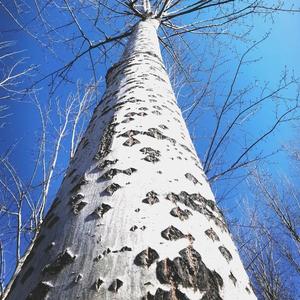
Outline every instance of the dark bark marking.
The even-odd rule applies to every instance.
[[[102,256],[101,254],[97,256],[92,260],[95,262],[99,262],[101,260]]]
[[[186,295],[179,290],[177,289],[173,289],[169,291],[166,291],[160,288],[159,287],[156,291],[155,295],[152,295],[149,291],[146,296],[142,297],[142,300],[190,300]]]
[[[140,131],[136,130],[129,130],[117,136],[120,137],[132,137],[141,133]]]
[[[180,230],[173,226],[170,226],[161,232],[161,236],[167,240],[173,241],[171,240],[177,240],[185,237],[185,236]]]
[[[71,189],[70,193],[73,194],[77,194],[81,188],[81,186],[85,185],[89,182],[83,177],[85,176],[81,177],[78,183]]]
[[[134,262],[137,266],[146,267],[148,267],[149,268],[152,263],[159,258],[159,256],[157,252],[153,249],[149,247],[148,248],[142,251],[135,257]]]
[[[146,194],[146,198],[142,200],[142,202],[148,204],[152,205],[159,202],[159,200],[157,196],[157,193],[153,191],[151,191]]]
[[[160,127],[160,128],[165,130],[169,128],[165,125],[163,124],[157,126]]]
[[[80,281],[82,280],[83,276],[80,272],[74,279],[74,283],[76,283],[76,284]]]
[[[170,212],[171,216],[177,217],[182,221],[187,220],[192,213],[187,209],[182,210],[180,207],[177,207],[173,208]]]
[[[131,147],[136,144],[139,144],[140,142],[140,141],[132,137],[128,138],[123,144],[125,146]]]
[[[229,277],[231,279],[234,285],[235,286],[236,286],[237,280],[236,278],[232,273],[231,271]]]
[[[103,169],[107,167],[108,166],[110,166],[116,164],[118,161],[118,159],[114,159],[116,160],[105,160],[102,162],[98,164],[98,168]]]
[[[42,300],[46,299],[46,297],[48,293],[53,287],[52,283],[51,282],[41,281],[30,293],[27,297],[26,300]]]
[[[102,193],[103,195],[107,195],[112,196],[114,193],[115,192],[122,187],[120,185],[116,183],[113,183],[107,187]]]
[[[130,230],[131,231],[133,232],[137,229],[139,228],[135,225],[131,227]]]
[[[99,148],[95,156],[96,161],[97,160],[101,160],[110,153],[110,151],[114,134],[116,133],[115,130],[115,129],[118,124],[119,123],[113,123],[113,119],[107,126],[104,131],[103,134],[99,147]]]
[[[78,193],[78,194],[71,196],[69,203],[70,204],[73,206],[76,202],[78,202],[84,198],[84,195],[82,193]]]
[[[172,138],[170,138],[165,135],[159,130],[156,128],[149,128],[148,131],[144,132],[143,134],[151,137],[154,138],[162,140],[166,139],[167,140],[174,144],[177,142]]]
[[[162,156],[161,155],[159,150],[155,150],[150,147],[145,147],[139,150],[144,154],[147,154],[147,156],[143,158],[145,160],[149,162],[153,162],[154,163],[159,161],[159,159],[158,157]]]
[[[119,288],[123,285],[123,283],[120,279],[117,279],[113,280],[113,281],[109,287],[108,290],[112,292],[118,292]]]
[[[129,246],[125,246],[123,247],[119,250],[115,250],[111,252],[113,253],[117,253],[121,252],[132,251],[132,248],[128,247]]]
[[[221,253],[227,261],[228,262],[232,260],[232,256],[228,249],[227,248],[223,246],[219,246],[218,248]]]
[[[102,254],[105,256],[109,254],[110,252],[111,254],[111,252],[110,248],[106,248],[108,249],[104,250]]]
[[[215,204],[213,200],[208,200],[203,197],[199,194],[195,193],[196,194],[190,194],[184,191],[182,191],[178,194],[173,193],[169,193],[165,198],[169,200],[176,204],[178,202],[182,203],[188,207],[205,215],[208,219],[212,219],[215,223],[217,226],[221,227],[222,230],[226,231],[226,226],[225,222],[221,213]],[[215,216],[211,210],[212,210],[217,213],[218,217]]]
[[[57,256],[56,260],[49,264],[48,264],[43,268],[42,273],[47,273],[51,275],[54,275],[58,273],[66,266],[74,262],[74,261],[76,257],[69,249],[66,249],[65,251],[61,253]]]
[[[122,121],[120,122],[123,123],[128,123],[134,120],[134,118],[130,117],[131,118],[126,118]]]
[[[212,295],[214,294],[220,297],[219,294],[220,289],[223,285],[223,281],[219,274],[214,271],[209,270],[206,266],[202,260],[201,255],[191,246],[179,251],[180,257],[175,258],[171,260],[167,258],[157,263],[156,274],[159,281],[163,284],[169,284],[176,287],[180,285],[187,288],[193,288],[194,290],[198,290],[202,292],[207,291]]]
[[[138,170],[134,168],[129,168],[125,170],[123,170],[112,168],[101,176],[98,180],[98,181],[109,180],[111,179],[118,174],[121,173],[128,175],[130,175]]]
[[[205,233],[208,237],[214,241],[220,241],[220,239],[218,235],[216,233],[211,227],[209,230],[208,228],[205,232]]]
[[[96,279],[95,283],[93,285],[93,289],[97,292],[99,292],[100,288],[104,281],[100,278]]]
[[[96,208],[90,216],[94,216],[96,218],[103,218],[103,215],[109,211],[109,210],[113,208],[110,205],[103,203],[101,205]]]
[[[87,205],[87,202],[83,201],[82,201],[75,203],[73,206],[73,213],[76,215],[78,215],[81,210]]]
[[[195,185],[198,183],[200,183],[197,178],[190,173],[186,173],[185,176],[188,180],[192,181]]]
[[[156,115],[162,115],[162,113],[160,111],[156,110],[150,112],[153,114]]]

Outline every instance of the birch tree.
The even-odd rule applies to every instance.
[[[40,81],[51,78],[54,91],[68,77],[68,73],[82,57],[88,55],[91,61],[95,82],[97,76],[92,54],[94,50],[102,49],[105,57],[108,45],[120,43],[125,38],[129,37],[125,50],[119,62],[109,69],[106,78],[106,91],[101,102],[95,110],[86,132],[75,152],[73,142],[70,153],[71,161],[56,199],[42,224],[38,226],[34,243],[3,295],[4,299],[73,299],[230,299],[256,299],[228,230],[223,215],[216,205],[204,172],[211,169],[211,161],[220,145],[212,137],[217,148],[211,147],[204,171],[200,163],[178,106],[160,52],[157,31],[159,27],[167,31],[166,38],[186,33],[223,34],[225,26],[252,13],[267,13],[274,10],[285,11],[285,7],[264,5],[262,1],[241,1],[242,5],[226,7],[231,1],[193,1],[189,4],[179,1],[154,1],[152,8],[149,1],[137,1],[119,2],[111,9],[106,1],[100,2],[90,1],[79,3],[97,5],[99,13],[94,21],[95,28],[99,21],[100,7],[108,7],[115,16],[129,16],[130,20],[140,19],[134,27],[129,22],[125,28],[113,36],[104,35],[103,41],[92,41],[88,32],[84,31],[75,13],[79,10],[66,1],[54,4],[68,13],[83,42],[79,49],[72,48],[75,56],[60,68],[45,76]],[[209,16],[205,21],[182,25],[174,22],[180,17],[203,10],[217,8],[214,16]],[[44,27],[56,32],[59,28],[53,28],[41,15],[48,3],[38,13]],[[180,62],[173,48],[160,38],[161,43],[167,48],[174,60]],[[286,121],[285,117],[298,107],[293,105],[277,119],[278,123]],[[22,28],[35,38],[40,39],[26,28]],[[19,25],[8,8],[4,7]],[[250,150],[256,145],[249,144]],[[298,11],[290,7],[286,10]],[[232,168],[238,167],[240,160]]]
[[[109,70],[106,77],[107,88],[101,104],[97,108],[71,162],[58,194],[41,227],[30,254],[10,289],[7,299],[106,299],[255,299],[247,276],[227,228],[223,215],[216,205],[214,198],[196,153],[175,97],[161,57],[157,32],[162,12],[153,13],[149,1],[144,1],[142,9],[133,8],[143,19],[134,27],[121,60]],[[164,6],[171,5],[167,1]]]

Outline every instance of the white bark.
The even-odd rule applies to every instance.
[[[249,285],[249,281],[221,214],[215,204],[213,195],[205,177],[177,103],[167,74],[163,65],[156,32],[158,25],[157,20],[146,20],[139,23],[131,37],[121,61],[110,69],[107,76],[107,90],[101,103],[96,109],[89,126],[74,156],[57,197],[43,224],[35,246],[10,292],[7,300],[32,299],[123,299],[211,299],[256,299]]]

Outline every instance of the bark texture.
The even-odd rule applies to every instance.
[[[11,300],[48,299],[54,300],[73,299],[91,300],[98,299],[192,299],[213,300],[256,299],[249,285],[249,281],[220,211],[215,204],[215,200],[205,176],[178,106],[166,71],[162,61],[157,35],[158,21],[149,19],[138,23],[129,41],[127,48],[120,61],[111,68],[107,75],[107,89],[102,102],[96,109],[85,134],[70,165],[56,199],[47,215],[32,252],[16,280],[7,299]]]

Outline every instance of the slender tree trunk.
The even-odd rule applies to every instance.
[[[222,216],[215,204],[214,198],[201,166],[175,98],[169,79],[162,61],[156,30],[159,24],[157,20],[148,19],[137,24],[121,60],[107,72],[107,90],[101,103],[96,109],[88,128],[72,160],[57,197],[44,222],[31,254],[27,259],[8,296],[8,300],[33,299],[71,300],[80,299],[88,300],[95,299],[200,299],[204,300],[223,299],[256,299],[249,285],[249,281]]]

